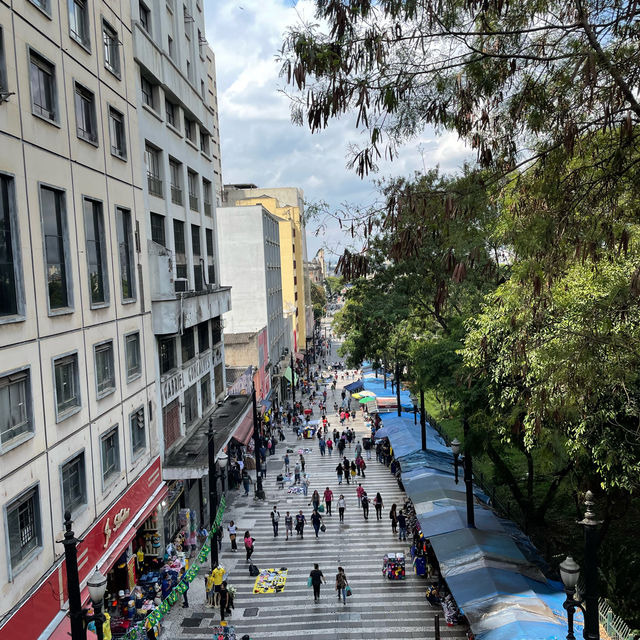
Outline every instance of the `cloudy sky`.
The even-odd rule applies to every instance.
[[[348,140],[358,141],[349,119],[332,122],[327,130],[312,135],[309,130],[291,123],[288,98],[282,93],[284,82],[279,76],[280,66],[276,60],[286,28],[302,19],[313,21],[313,3],[306,0],[205,0],[207,38],[216,55],[219,113],[222,144],[222,167],[224,183],[251,182],[263,187],[292,186],[303,188],[306,201],[325,201],[335,208],[345,203],[363,207],[374,202],[377,194],[371,179],[361,180],[353,171],[346,168]],[[438,165],[445,170],[459,167],[465,152],[455,135],[436,137],[432,131],[426,131],[421,137],[403,148],[392,164],[381,164],[379,177],[391,175],[405,175]],[[336,225],[314,235],[317,225],[311,223],[308,229],[308,246],[310,258],[322,246],[337,254],[348,241]]]

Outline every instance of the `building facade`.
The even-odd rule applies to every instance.
[[[279,219],[260,204],[250,206],[220,207],[217,214],[218,233],[225,240],[220,249],[221,278],[232,287],[232,310],[225,315],[225,336],[242,335],[249,337],[253,334],[260,335],[263,327],[267,329],[267,350],[257,349],[258,360],[238,361],[239,354],[230,355],[229,363],[238,366],[255,365],[260,376],[260,384],[255,387],[259,391],[258,400],[267,400],[271,392],[270,377],[277,375],[275,368],[290,350],[289,332],[283,316],[283,293],[282,288]],[[246,350],[241,341],[232,340],[234,351]],[[275,385],[277,394],[279,385]]]
[[[214,56],[206,41],[202,0],[141,0],[133,3],[133,54],[135,59],[139,118],[139,144],[146,174],[143,186],[148,244],[153,331],[157,342],[154,349],[159,380],[158,406],[163,478],[178,484],[183,491],[168,516],[165,537],[171,541],[180,527],[178,511],[188,509],[199,522],[206,522],[207,465],[189,464],[191,451],[201,451],[210,417],[215,418],[216,403],[223,402],[226,395],[222,315],[230,310],[230,287],[221,285],[216,214],[222,187]],[[233,419],[243,420],[249,403],[234,404]],[[224,419],[224,439],[216,441],[221,446],[234,424]],[[222,429],[222,422],[216,419],[214,427]]]
[[[0,347],[0,551],[0,637],[33,639],[63,623],[67,594],[62,539],[64,511],[70,511],[79,544],[81,586],[96,567],[108,574],[122,548],[161,499],[164,488],[160,472],[160,448],[155,425],[157,401],[150,290],[148,279],[147,231],[140,154],[132,25],[128,6],[102,1],[26,0],[0,6]]]

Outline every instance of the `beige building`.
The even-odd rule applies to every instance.
[[[137,67],[133,60],[133,28],[129,5],[97,0],[25,0],[0,4],[0,443],[0,636],[10,638],[45,638],[64,618],[66,595],[61,540],[65,509],[71,512],[77,537],[84,538],[78,550],[81,586],[96,566],[107,574],[123,539],[128,539],[162,497],[156,417],[158,412],[147,247],[148,218],[145,212],[138,124]]]

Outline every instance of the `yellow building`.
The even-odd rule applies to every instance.
[[[306,258],[306,235],[303,218],[304,205],[302,190],[297,188],[259,188],[254,185],[225,185],[224,190],[225,204],[240,206],[250,206],[260,204],[279,219],[283,307],[285,318],[290,315],[293,326],[293,345],[295,352],[306,348],[307,336],[311,336],[313,329],[313,316],[310,304],[310,293],[305,290],[304,266]]]

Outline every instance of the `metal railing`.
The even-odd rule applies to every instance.
[[[171,185],[171,198],[172,202],[176,204],[181,205],[183,201],[182,194],[182,188]]]
[[[198,211],[198,197],[190,194],[189,197],[189,205],[191,210]]]
[[[149,174],[148,175],[148,190],[150,194],[162,197],[163,193],[162,192],[162,180]]]
[[[639,635],[635,632],[618,616],[613,612],[609,604],[604,598],[599,599],[599,619],[600,623],[610,640],[635,640]]]

